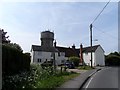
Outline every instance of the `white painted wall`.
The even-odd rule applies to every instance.
[[[99,46],[94,53],[93,51],[92,54],[93,58],[92,61],[93,59],[92,66],[95,66],[99,64],[99,65],[104,66],[105,64],[105,59],[104,52],[101,46]],[[91,60],[90,62],[91,57],[91,53],[89,52],[87,53],[83,53],[83,59],[86,64],[91,66]]]
[[[31,63],[40,63],[40,64],[45,62],[47,58],[47,61],[51,61],[49,60],[53,59],[53,53],[51,52],[37,51],[31,51]],[[63,60],[67,60],[69,58],[65,57],[65,53],[64,52],[60,52],[60,56],[58,56],[58,52],[55,52],[55,57],[56,65],[57,65],[61,64]],[[41,59],[41,62],[38,62],[38,59]]]
[[[33,49],[31,52],[31,63],[33,63],[34,55]]]
[[[91,58],[91,53],[89,52],[87,53],[83,53],[83,59],[86,64],[91,66],[91,60],[90,62]],[[92,65],[93,63],[93,67],[94,65],[95,60],[94,62],[95,59],[95,53],[93,51],[92,55],[93,59],[92,58],[93,62]]]
[[[98,65],[104,66],[105,64],[105,58],[103,49],[102,49],[100,45],[95,52],[96,64],[96,65],[100,64]]]
[[[68,61],[68,57],[65,57],[65,52],[60,52],[60,56],[58,56],[58,60],[59,64],[63,64],[67,59]]]

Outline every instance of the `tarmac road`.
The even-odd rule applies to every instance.
[[[91,77],[89,79],[85,84],[83,87],[84,88],[88,89],[89,90],[90,88],[94,89],[95,88],[99,88],[97,89],[102,88],[108,89],[107,88],[111,89],[115,89],[118,90],[119,87],[119,90],[120,90],[120,67],[108,67],[106,68],[105,68],[101,70],[96,73]]]

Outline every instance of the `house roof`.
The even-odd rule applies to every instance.
[[[58,52],[58,50],[54,47],[45,47],[36,45],[32,45],[32,50],[35,51],[40,51],[53,52]]]
[[[78,56],[79,58],[80,48],[76,49],[68,47],[69,48],[65,47],[62,47],[56,46],[56,48],[54,47],[45,47],[36,45],[32,45],[33,52],[34,51],[40,51],[53,52],[65,52],[65,56],[67,57],[74,56]],[[84,47],[83,50],[84,53],[91,52],[91,47],[90,46],[88,47]],[[95,52],[100,45],[94,45],[96,46],[92,46],[92,52]],[[104,50],[103,49],[103,51],[104,51]]]
[[[83,48],[83,52],[91,52],[91,46]],[[96,46],[92,46],[92,52],[95,52],[96,50],[100,45],[94,45]]]
[[[91,46],[83,48],[83,52],[91,52]],[[92,46],[92,52],[95,52],[96,50],[100,45],[94,45],[96,46]]]
[[[91,46],[87,47],[83,47],[82,53],[83,52],[84,53],[91,52]],[[92,52],[95,52],[100,45],[94,45],[96,46],[92,46]],[[80,51],[80,48],[76,49],[76,51],[79,55]],[[103,49],[103,51],[104,51],[104,50]]]
[[[63,47],[56,46],[58,47],[55,48],[57,48],[59,52],[65,52],[65,56],[67,57],[74,56],[78,56],[78,55],[75,49],[68,47],[69,48]]]
[[[56,46],[58,47],[54,48],[56,47],[44,47],[36,45],[32,45],[32,50],[35,51],[40,51],[53,52],[53,51],[58,52],[65,52],[65,56],[67,57],[74,56],[78,56],[78,55],[75,49],[68,47],[69,48],[63,47]]]

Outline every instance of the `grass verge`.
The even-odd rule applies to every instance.
[[[77,68],[77,69],[84,70],[90,70],[95,69],[90,67],[91,66],[80,66],[78,67]]]
[[[64,83],[65,82],[81,74],[70,74],[68,75],[54,76],[48,78],[44,80],[38,81],[36,84],[36,88],[54,88],[58,87]]]

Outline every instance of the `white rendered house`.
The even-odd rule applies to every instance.
[[[104,66],[105,64],[105,57],[103,48],[99,45],[96,45],[92,47],[92,58],[93,56],[92,61],[92,66],[98,66],[96,65]],[[91,67],[91,47],[86,47],[82,49],[83,58],[84,62],[86,65],[90,65]]]
[[[75,56],[80,58],[80,63],[84,61],[84,62],[86,65],[90,65],[91,67],[91,47],[84,47],[84,49],[82,45],[80,45],[80,48],[76,49],[74,44],[72,47],[73,48],[68,47],[64,47],[56,46],[56,40],[53,47],[54,35],[54,33],[49,31],[45,31],[41,33],[41,46],[39,45],[32,45],[31,50],[31,63],[35,63],[39,64],[37,63],[41,64],[47,61],[51,61],[55,60],[56,65],[58,65],[62,64],[72,56]],[[105,59],[104,52],[103,48],[99,45],[96,45],[92,47],[92,55],[93,57],[92,62],[93,60],[92,66],[96,66],[99,65],[104,66],[105,64]]]
[[[53,47],[54,33],[49,31],[45,31],[41,33],[41,46],[39,45],[32,45],[31,50],[31,63],[35,63],[39,64],[37,63],[41,64],[47,61],[51,61],[55,60],[56,65],[58,65],[62,63],[64,61],[68,59],[69,58],[65,57],[65,52],[62,52],[58,51],[57,47],[56,46],[56,42],[55,42]]]

